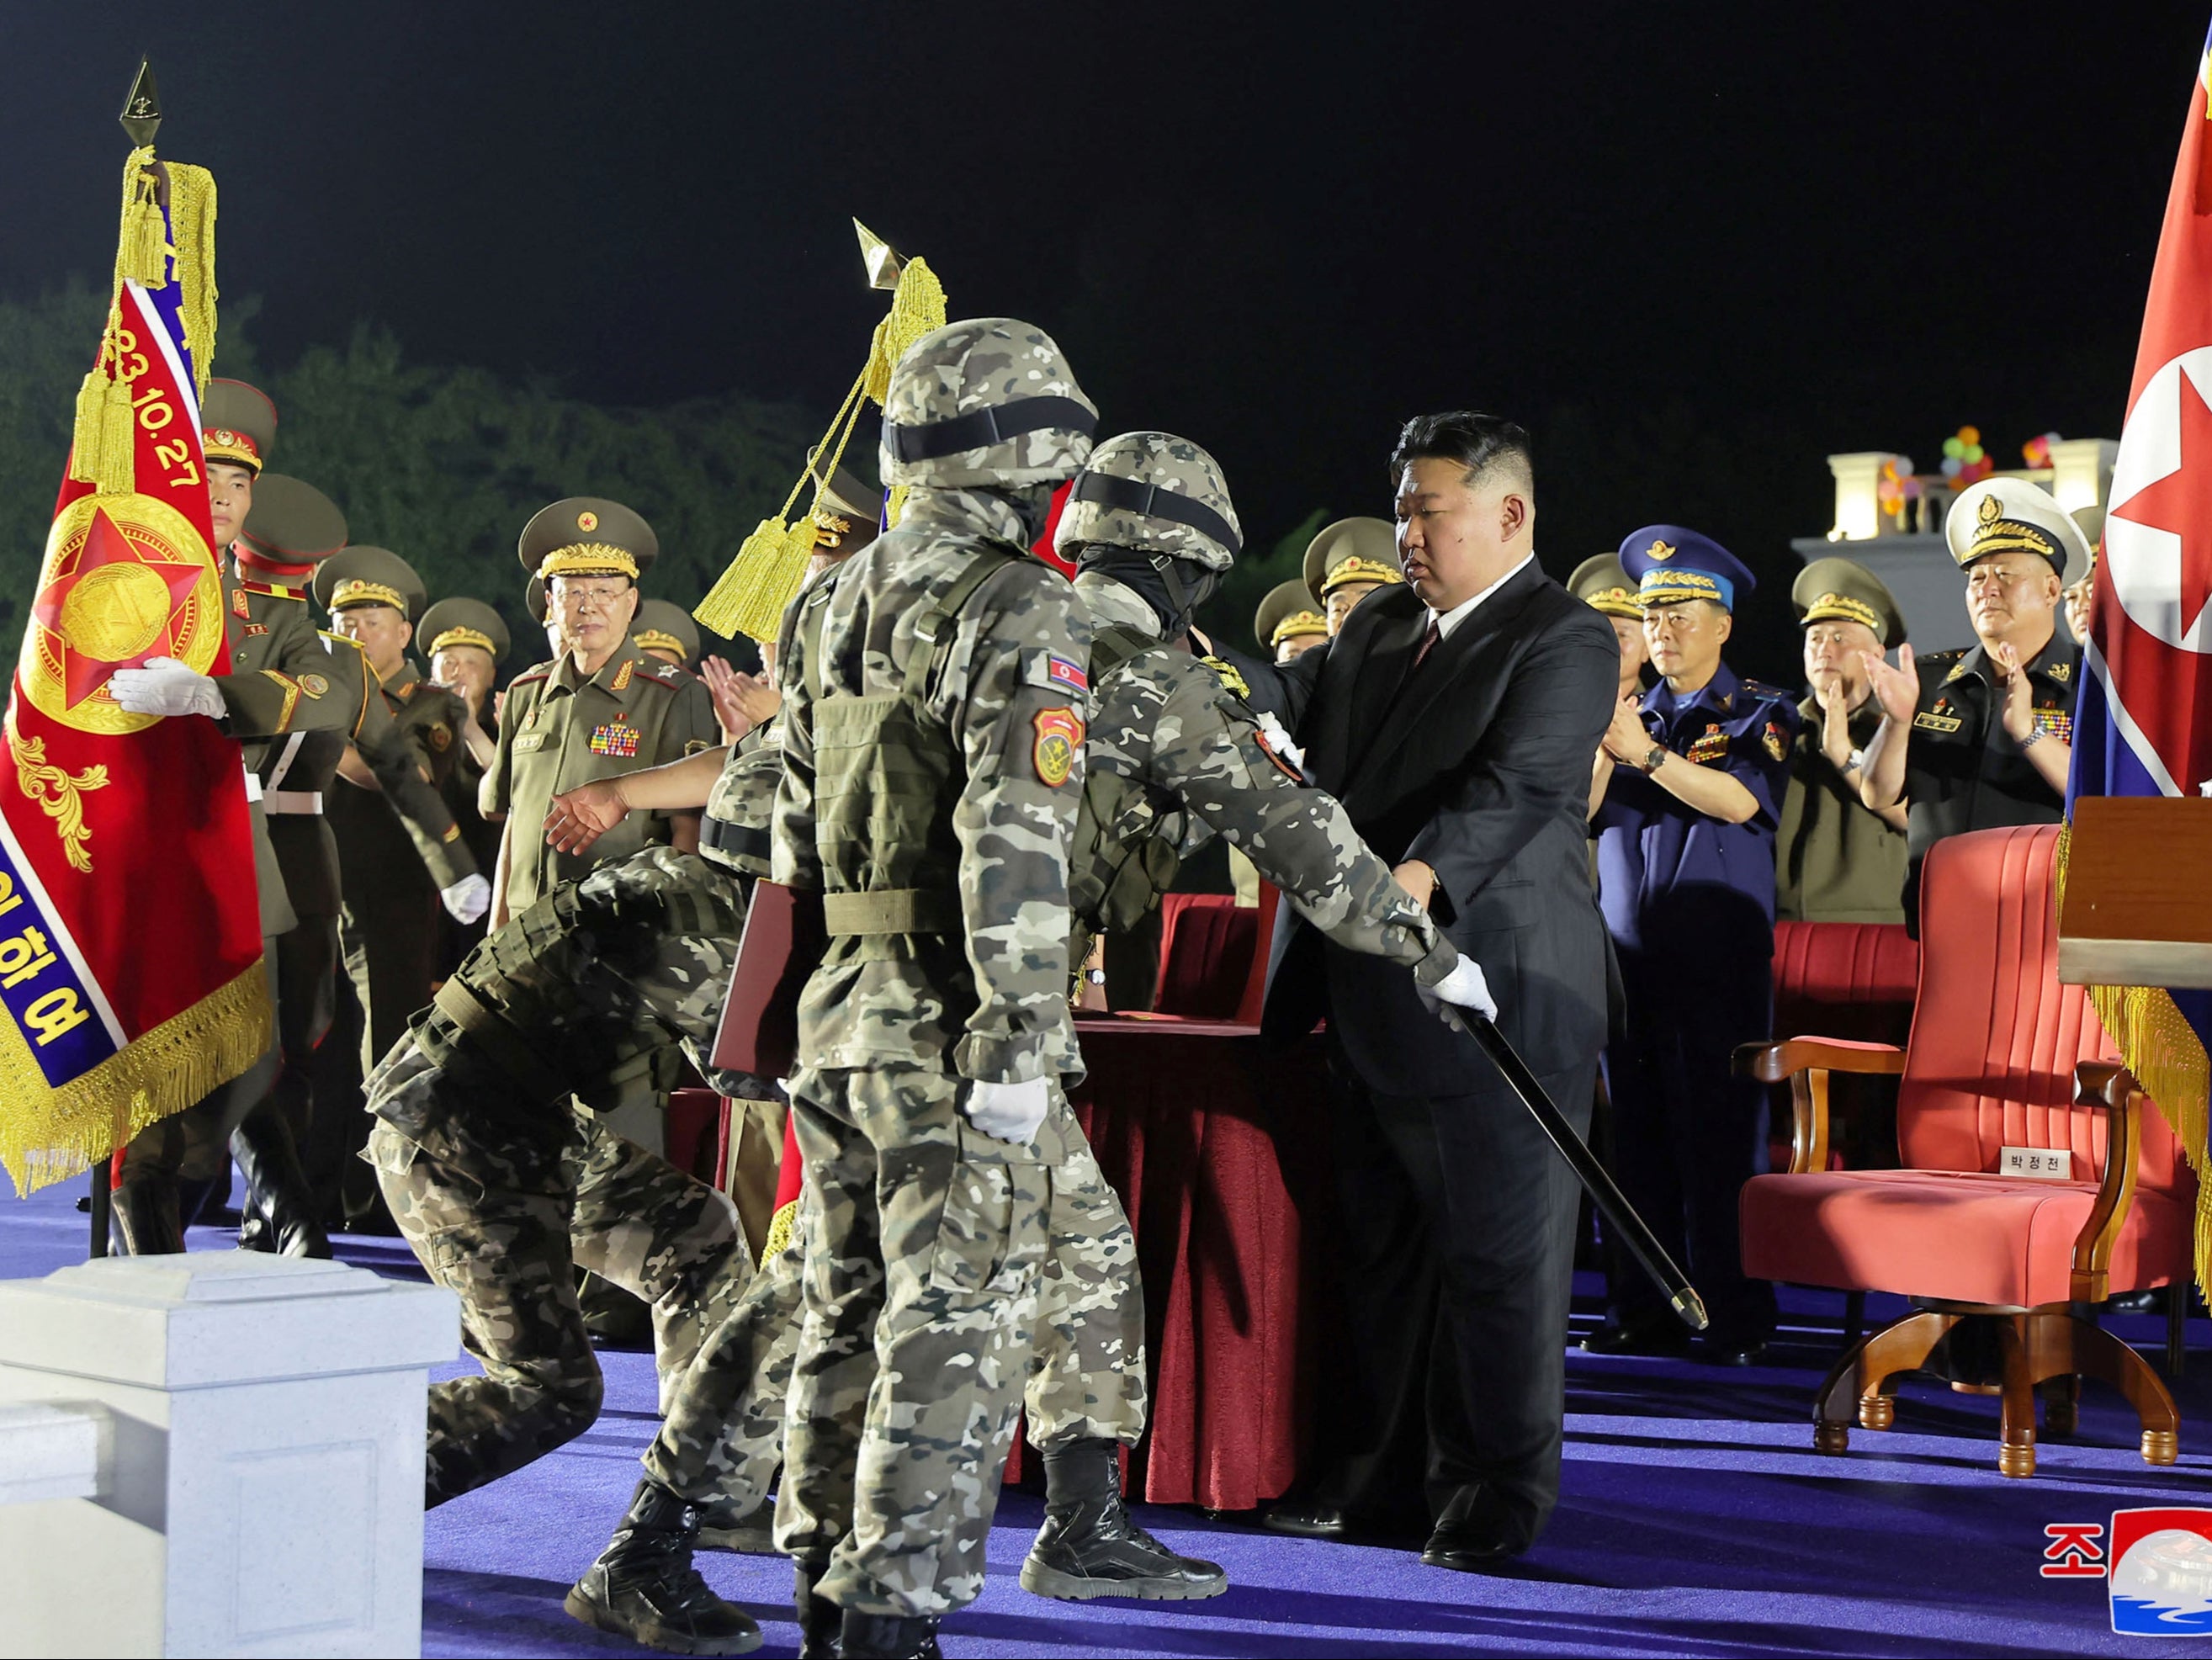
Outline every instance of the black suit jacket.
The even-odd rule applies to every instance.
[[[1392,586],[1367,596],[1334,640],[1284,666],[1247,665],[1256,701],[1279,712],[1299,741],[1313,781],[1340,800],[1367,844],[1389,864],[1419,859],[1438,873],[1432,913],[1460,950],[1480,964],[1500,1008],[1499,1028],[1538,1074],[1588,1064],[1606,1043],[1611,952],[1588,872],[1586,807],[1594,756],[1611,717],[1618,681],[1618,645],[1607,621],[1545,575],[1532,559],[1412,669],[1429,614],[1409,587]],[[1328,945],[1314,929],[1291,920],[1269,990],[1268,1026],[1279,1033],[1304,1031],[1325,1010],[1351,1061],[1372,1090],[1422,1097],[1471,1093],[1494,1071],[1468,1036],[1451,1031],[1420,1003],[1404,967]]]

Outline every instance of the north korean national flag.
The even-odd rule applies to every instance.
[[[2199,58],[2146,306],[2124,426],[2112,483],[2075,724],[2069,803],[2083,795],[2191,795],[2212,778],[2212,135],[2208,135],[2208,79],[2212,77],[2212,36]],[[2172,999],[2202,1041],[2212,1031],[2212,994],[2185,990]]]

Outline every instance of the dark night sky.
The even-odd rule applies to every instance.
[[[1827,527],[1826,450],[1900,447],[1932,469],[1944,434],[1977,421],[2004,465],[2034,431],[2117,436],[2150,259],[2206,14],[2199,6],[1670,9],[1583,5],[1410,7],[1273,9],[817,4],[207,7],[52,6],[11,8],[0,46],[0,293],[26,295],[112,257],[120,97],[140,51],[153,53],[167,110],[163,152],[213,167],[221,184],[220,274],[227,291],[266,297],[253,331],[264,363],[381,319],[418,359],[556,374],[570,392],[609,403],[656,403],[731,387],[830,410],[853,376],[883,301],[860,287],[848,215],[931,258],[960,313],[1013,313],[1054,331],[1108,423],[1182,430],[1221,457],[1255,543],[1271,540],[1310,510],[1387,511],[1382,460],[1396,423],[1420,409],[1468,403],[1517,415],[1537,431],[1540,544],[1557,574],[1641,522],[1682,517],[1721,537],[1768,577],[1753,659],[1786,668],[1787,537]]]

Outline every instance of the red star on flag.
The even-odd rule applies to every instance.
[[[2212,596],[2212,514],[2205,510],[2206,478],[2212,476],[2212,410],[2193,378],[2183,373],[2175,389],[2178,465],[2164,477],[2140,489],[2116,511],[2113,516],[2175,536],[2180,543],[2179,583],[2179,622],[2183,629],[2192,626]],[[2138,409],[2138,419],[2150,412]]]
[[[33,602],[33,617],[62,648],[65,704],[71,708],[101,688],[116,668],[134,666],[154,656],[175,654],[174,624],[176,614],[204,574],[203,566],[145,560],[102,508],[94,511],[74,570],[48,584]],[[106,660],[93,655],[64,628],[64,611],[72,593],[98,570],[114,566],[131,566],[152,574],[163,584],[167,597],[167,614],[149,641],[126,657]]]

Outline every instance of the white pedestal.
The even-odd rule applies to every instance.
[[[458,1351],[458,1304],[450,1292],[332,1263],[234,1252],[89,1261],[35,1280],[0,1281],[0,1431],[53,1444],[57,1472],[70,1462],[64,1439],[95,1432],[8,1409],[44,1402],[106,1410],[95,1497],[0,1495],[0,1556],[10,1590],[0,1601],[0,1655],[418,1656],[427,1370]]]

